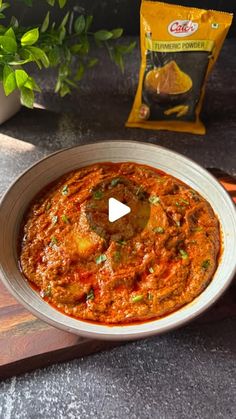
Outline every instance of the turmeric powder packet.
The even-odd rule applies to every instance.
[[[161,129],[188,132],[199,134],[205,134],[205,128],[199,117],[203,101],[207,78],[218,56],[232,21],[233,15],[229,13],[194,8],[158,2],[142,0],[141,9],[141,64],[138,88],[131,113],[126,124],[127,127],[137,127],[151,129]]]

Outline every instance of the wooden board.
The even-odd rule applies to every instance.
[[[34,317],[10,295],[0,281],[0,379],[15,375],[41,367],[47,366],[56,362],[60,362],[87,355],[103,349],[108,349],[118,344],[113,342],[98,341],[84,338],[62,331],[51,326]],[[197,320],[195,322],[206,322],[215,321],[230,316],[236,316],[236,280],[233,285],[225,294],[215,306]],[[211,169],[212,173],[217,176],[236,202],[236,181],[227,175],[216,169]]]

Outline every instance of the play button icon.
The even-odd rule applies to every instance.
[[[109,198],[108,205],[108,218],[110,222],[114,222],[123,217],[131,212],[131,208],[114,198]]]
[[[146,191],[141,189],[140,185],[130,180],[128,176],[123,175],[108,177],[95,184],[93,188],[89,190],[89,197],[86,202],[85,211],[87,225],[92,231],[103,239],[106,246],[112,243],[127,241],[131,239],[138,234],[140,234],[147,224],[150,216],[150,208],[149,195]]]

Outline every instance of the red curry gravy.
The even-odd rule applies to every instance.
[[[67,174],[41,192],[32,203],[25,217],[21,241],[20,262],[23,273],[30,283],[37,287],[43,299],[63,312],[78,319],[111,325],[146,321],[164,316],[189,303],[205,289],[211,280],[217,267],[220,244],[220,230],[218,220],[208,202],[195,191],[174,177],[150,167],[128,162],[130,163],[101,163],[82,168]],[[141,201],[149,206],[148,222],[140,228],[140,223],[125,217],[116,222],[118,227],[113,230],[103,209],[109,193],[113,193],[131,206],[134,214]],[[92,223],[88,216],[88,208],[92,208],[94,218]],[[96,216],[102,223],[102,229],[96,229]],[[129,189],[127,182],[131,182],[133,186]]]

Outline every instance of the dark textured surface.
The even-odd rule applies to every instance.
[[[6,419],[22,418],[27,419],[65,419],[115,418],[144,419],[154,418],[161,419],[230,418],[234,419],[236,415],[235,397],[236,391],[236,368],[235,364],[236,350],[236,320],[226,320],[217,324],[186,328],[158,337],[137,342],[86,358],[55,366],[3,382],[0,386],[0,417]]]
[[[129,344],[94,356],[59,365],[0,383],[0,419],[28,418],[57,418],[168,418],[236,418],[236,317],[203,324],[196,323],[165,335]],[[44,92],[38,99],[38,103],[47,107],[47,110],[37,109],[33,111],[24,109],[10,121],[0,127],[0,193],[4,192],[12,180],[32,163],[44,156],[63,147],[105,139],[131,139],[155,143],[183,153],[206,167],[218,167],[231,174],[236,174],[236,71],[236,44],[229,40],[225,46],[207,88],[207,95],[204,107],[203,118],[207,126],[207,136],[199,136],[188,134],[147,131],[124,128],[124,122],[128,115],[137,81],[138,67],[138,51],[134,52],[128,60],[127,73],[123,78],[102,54],[100,66],[85,79],[80,92],[62,100],[52,95],[52,75],[42,78]]]
[[[139,12],[141,0],[79,0],[68,0],[68,6],[62,10],[58,7],[52,8],[48,7],[52,15],[58,22],[65,13],[65,10],[79,4],[80,7],[84,8],[84,12],[88,14],[93,14],[95,17],[92,29],[96,30],[105,28],[109,29],[117,27],[123,27],[126,35],[137,35],[139,32]],[[18,17],[20,17],[20,21],[27,25],[38,24],[42,22],[48,8],[46,1],[40,1],[34,0],[34,4],[33,8],[25,7],[22,6],[22,1],[9,0],[14,9],[9,9],[7,12],[8,17],[12,13]],[[185,6],[197,7],[207,9],[211,9],[234,13],[236,12],[236,5],[235,0],[205,0],[204,2],[200,0],[168,0],[168,3],[179,4]],[[235,19],[228,36],[236,36],[236,30]]]

